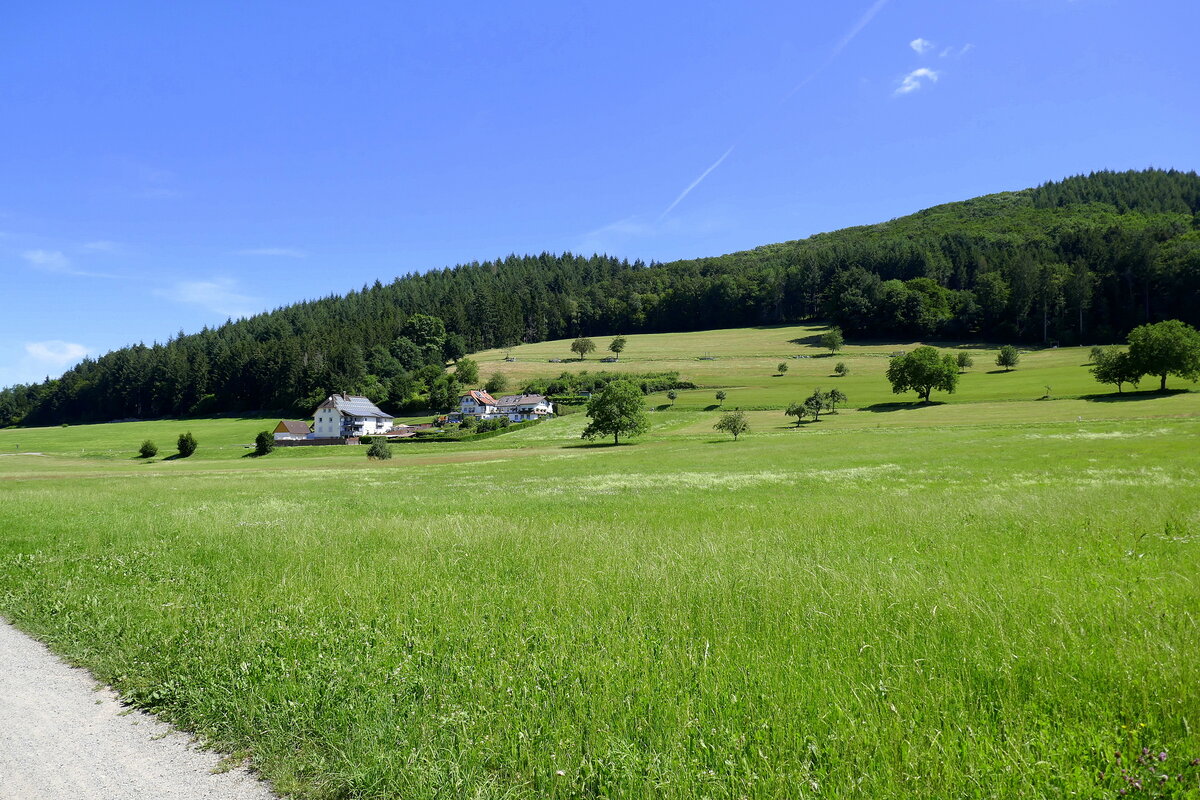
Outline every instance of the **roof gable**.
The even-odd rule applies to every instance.
[[[381,410],[366,397],[343,394],[336,394],[331,396],[319,406],[317,410],[332,408],[347,416],[364,417],[372,417],[390,419],[394,418]]]

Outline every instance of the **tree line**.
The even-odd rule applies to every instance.
[[[455,389],[456,379],[445,366],[476,350],[547,340],[785,323],[825,317],[856,337],[971,338],[1061,344],[1117,342],[1138,325],[1173,318],[1200,325],[1200,176],[1193,172],[1151,170],[1119,173],[1103,172],[932,208],[878,225],[852,228],[722,256],[659,264],[569,253],[516,256],[412,274],[340,295],[306,301],[150,345],[138,344],[85,360],[58,378],[0,390],[0,426],[209,414],[271,409],[308,414],[329,392],[364,393],[391,411],[435,405]]]

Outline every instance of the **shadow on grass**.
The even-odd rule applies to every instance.
[[[993,375],[994,374],[1007,374],[1012,372],[1016,370],[999,368],[999,369],[988,370],[985,374]]]
[[[179,453],[176,453],[159,460],[164,461],[170,461],[181,460],[186,458],[189,456],[185,456]]]
[[[720,404],[710,404],[703,410],[707,411],[711,411],[716,410],[722,407]]]
[[[1127,391],[1119,393],[1115,391],[1110,393],[1081,395],[1080,399],[1091,402],[1127,402],[1148,400],[1189,393],[1188,389],[1169,389],[1165,391],[1157,390]]]
[[[862,407],[862,410],[876,413],[913,410],[932,407],[946,404],[942,401],[913,401],[911,402],[898,402],[878,403],[868,406]]]
[[[638,443],[636,442],[623,441],[616,444],[610,441],[606,441],[588,442],[584,441],[582,442],[563,445],[563,449],[600,449],[632,446]]]

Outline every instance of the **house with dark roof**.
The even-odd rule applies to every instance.
[[[471,416],[483,419],[507,418],[515,423],[552,416],[553,412],[552,404],[542,395],[507,395],[495,400],[488,392],[472,390],[460,396],[459,414],[463,417]]]
[[[343,394],[333,394],[314,411],[314,438],[345,438],[363,435],[386,433],[391,430],[394,418],[381,410],[366,397]]]
[[[307,439],[312,433],[307,423],[302,421],[292,420],[281,420],[273,432],[275,441],[285,441]]]

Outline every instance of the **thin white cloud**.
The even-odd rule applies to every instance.
[[[939,77],[939,73],[933,70],[926,68],[919,68],[912,71],[903,77],[900,84],[893,94],[902,95],[910,93],[919,89],[924,85],[923,81],[927,80],[931,83],[935,83]]]
[[[154,294],[176,302],[197,306],[220,315],[233,318],[248,317],[255,313],[261,304],[256,299],[238,291],[236,282],[226,277],[203,281],[182,281],[165,290],[157,290]]]
[[[55,250],[35,249],[22,252],[21,257],[28,263],[39,270],[50,273],[84,277],[103,278],[113,279],[119,276],[114,275],[78,269],[74,267],[71,260],[63,252]]]
[[[54,251],[37,249],[24,251],[20,256],[30,264],[40,269],[53,272],[70,272],[71,261],[62,251]]]
[[[777,106],[781,105],[802,88],[812,81],[837,58],[850,43],[874,18],[890,0],[875,0],[862,16],[834,46],[826,60],[810,74],[802,80],[781,98]],[[721,156],[681,192],[659,217],[660,221],[670,213],[692,191],[730,155],[739,143],[735,141]]]
[[[974,44],[968,43],[960,47],[949,46],[944,48],[939,54],[939,58],[959,58],[965,55],[974,48]]]
[[[60,340],[49,340],[38,342],[29,342],[24,345],[25,353],[40,366],[62,369],[80,360],[89,353],[89,349],[84,345]]]
[[[920,55],[924,54],[933,48],[934,44],[930,41],[923,38],[917,38],[910,42],[909,45],[914,51]]]
[[[286,257],[295,258],[306,258],[308,254],[303,250],[298,248],[282,247],[264,247],[260,248],[252,248],[235,251],[235,255],[256,256]]]

